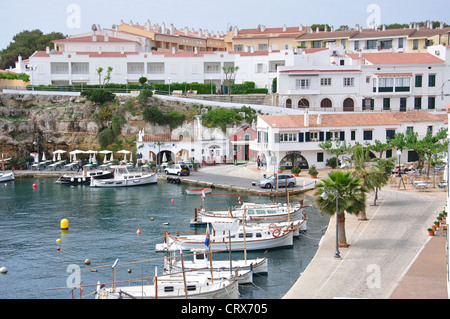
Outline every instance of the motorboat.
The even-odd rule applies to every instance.
[[[57,184],[74,185],[89,185],[92,179],[110,179],[114,177],[113,171],[107,170],[92,170],[90,171],[83,171],[82,175],[77,175],[67,174],[61,175],[55,183]]]
[[[199,188],[197,189],[187,189],[186,192],[187,194],[194,195],[201,195],[208,194],[212,192],[212,188]]]
[[[105,187],[103,188],[112,187],[124,187],[137,186],[157,183],[157,174],[153,172],[148,173],[140,172],[129,172],[126,166],[120,165],[116,166],[110,166],[114,174],[112,178],[102,179],[91,179],[90,186],[93,187]]]
[[[208,210],[202,207],[195,208],[194,217],[190,222],[192,226],[200,225],[204,225],[215,220],[222,220],[232,218],[241,219],[245,218],[246,223],[268,223],[286,221],[301,220],[305,221],[302,225],[304,231],[306,228],[306,212],[303,210],[311,205],[303,205],[303,201],[298,202],[300,203],[294,204],[268,203],[245,203],[232,209],[217,211]]]
[[[188,260],[184,259],[182,266],[181,259],[171,256],[164,258],[164,270],[169,272],[180,271],[184,268],[186,270],[192,270],[205,268],[211,268],[215,271],[224,271],[228,272],[236,270],[240,270],[242,271],[249,270],[256,274],[268,274],[268,262],[267,251],[263,258],[245,259],[239,259],[223,260],[209,259],[208,255],[213,255],[208,253],[207,249],[203,248],[191,249],[192,256],[192,260]],[[186,254],[185,257],[190,255]]]
[[[206,234],[184,235],[172,235],[166,231],[164,233],[164,243],[156,244],[155,249],[156,252],[162,252],[186,250],[188,251],[195,248],[203,248],[208,245],[213,250],[227,250],[225,249],[253,251],[254,250],[264,250],[282,248],[292,248],[295,228],[294,226],[278,227],[273,223],[268,226],[264,224],[258,225],[240,225],[239,220],[235,219],[231,220],[211,223],[213,230],[211,234],[207,226]]]
[[[113,286],[108,288],[97,285],[96,299],[187,299],[237,299],[239,295],[237,280],[225,278],[210,278],[208,272],[190,273],[165,274],[153,277],[153,284],[147,285],[136,285],[119,287]]]

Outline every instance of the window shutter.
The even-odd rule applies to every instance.
[[[279,133],[275,133],[274,136],[274,143],[279,143],[280,141],[280,134]]]
[[[327,141],[331,140],[331,132],[326,132],[326,141]]]
[[[305,133],[301,132],[299,134],[299,142],[304,142],[304,134]]]
[[[305,142],[309,142],[310,140],[310,132],[306,132],[305,135]]]
[[[340,135],[339,139],[342,141],[346,140],[345,139],[345,131],[340,131]]]
[[[324,141],[324,132],[319,132],[319,141]]]

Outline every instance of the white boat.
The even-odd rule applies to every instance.
[[[0,174],[0,182],[5,182],[15,180],[14,173],[12,170],[11,172],[1,173]]]
[[[232,210],[230,209],[226,211],[210,211],[201,207],[195,209],[194,218],[190,220],[191,225],[203,225],[207,223],[210,223],[215,220],[220,220],[232,218],[236,218],[242,220],[245,216],[246,223],[268,223],[284,221],[301,220],[306,220],[306,214],[303,208],[310,207],[309,205],[304,206],[302,201],[298,204],[292,204],[270,203],[265,204],[257,203],[244,203],[241,205],[236,207]],[[305,221],[302,226],[306,231],[306,222]]]
[[[114,172],[114,177],[110,179],[91,179],[90,186],[93,187],[126,187],[144,185],[157,183],[157,174],[152,172],[145,174],[142,172],[129,172],[126,166],[120,166],[111,166],[111,168]]]
[[[155,251],[162,252],[186,250],[188,251],[192,249],[205,247],[206,238],[208,237],[211,250],[224,250],[232,248],[234,250],[244,250],[248,251],[257,250],[264,250],[282,248],[291,248],[293,245],[294,230],[287,227],[272,227],[272,229],[264,224],[260,225],[250,225],[244,226],[239,224],[239,220],[235,219],[230,221],[238,225],[233,231],[221,229],[221,224],[230,224],[230,222],[218,222],[212,223],[214,231],[210,235],[207,230],[206,234],[182,236],[184,235],[173,236],[165,231],[164,236],[164,243],[155,245]]]
[[[11,181],[15,179],[14,175],[14,171],[8,172],[5,173],[4,165],[5,161],[7,161],[11,159],[11,158],[4,159],[3,157],[3,153],[2,152],[2,157],[0,161],[1,161],[2,165],[2,171],[0,174],[0,182],[4,182]]]
[[[83,171],[81,175],[73,175],[67,174],[61,175],[55,183],[57,184],[74,185],[89,185],[92,179],[110,179],[114,177],[114,173],[111,171],[105,170],[107,171],[99,170],[93,170],[89,171]]]
[[[192,195],[197,195],[208,194],[212,192],[212,188],[200,188],[198,189],[188,189],[187,188],[186,193]]]
[[[164,269],[169,272],[180,271],[184,268],[186,270],[191,270],[205,268],[211,268],[216,271],[223,271],[230,272],[230,267],[233,271],[238,269],[243,271],[248,270],[257,274],[268,274],[268,259],[267,252],[263,258],[231,260],[218,260],[214,259],[210,262],[207,250],[203,248],[191,249],[193,258],[190,260],[183,259],[183,266],[181,260],[173,257],[165,258],[164,263]]]
[[[238,283],[235,279],[217,278],[210,279],[207,274],[197,274],[179,273],[177,274],[171,274],[154,277],[153,284],[149,285],[138,285],[118,287],[113,287],[109,288],[97,286],[96,299],[102,299],[170,299],[237,299],[239,295],[238,287]]]

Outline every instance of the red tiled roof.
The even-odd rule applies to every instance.
[[[37,51],[31,56],[36,57],[50,57],[50,54],[45,51]],[[53,54],[58,55],[62,55],[63,53],[64,52],[57,51]]]
[[[307,31],[305,26],[301,32],[299,27],[286,27],[286,31],[283,31],[283,27],[278,27],[276,28],[265,28],[263,32],[260,28],[248,29],[242,29],[238,31],[238,35],[233,37],[233,39],[257,38],[278,37],[295,37]]]
[[[444,63],[445,61],[431,54],[427,53],[362,53],[361,57],[357,54],[346,54],[353,59],[357,59],[362,58],[373,64],[413,64],[436,63]]]
[[[321,73],[340,72],[361,72],[361,70],[359,69],[344,69],[334,68],[332,69],[308,69],[290,70],[278,71],[281,73]]]
[[[297,37],[297,40],[303,40],[324,39],[330,39],[343,38],[347,38],[351,37],[359,32],[358,30],[341,30],[339,31],[320,31],[318,32],[314,31],[310,33],[306,33],[301,35]]]
[[[414,29],[395,29],[377,30],[367,29],[352,36],[351,38],[354,39],[375,38],[392,37],[405,36],[409,36],[413,34],[418,30]]]
[[[76,52],[77,55],[87,55],[91,58],[116,57],[127,57],[127,55],[137,55],[140,53],[138,52],[124,52],[123,54],[120,52],[100,52],[102,53],[96,52]]]
[[[309,114],[309,127],[345,127],[358,126],[369,127],[391,125],[400,125],[404,122],[428,122],[435,121],[440,122],[446,119],[442,116],[435,115],[424,111],[407,111],[409,112],[369,113],[321,113],[321,124],[317,124],[317,120],[318,114]],[[301,128],[305,127],[304,122],[304,115],[263,115],[259,117],[265,122],[272,127],[283,128]]]

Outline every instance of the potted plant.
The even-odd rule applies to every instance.
[[[278,173],[283,173],[286,168],[283,166],[281,166],[278,171]]]
[[[301,172],[301,168],[297,166],[295,166],[291,169],[291,173],[295,176],[299,176],[299,175]]]
[[[434,226],[436,229],[439,228],[439,223],[440,222],[436,221],[434,222]]]
[[[313,178],[317,178],[318,172],[315,166],[316,165],[312,165],[309,169],[308,174],[309,172],[309,175]]]
[[[428,228],[429,236],[434,236],[434,232],[432,228]]]

